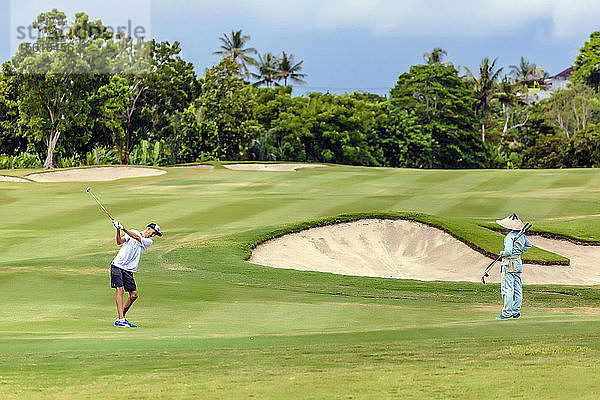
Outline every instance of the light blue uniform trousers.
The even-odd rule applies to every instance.
[[[522,304],[522,288],[521,273],[513,272],[508,272],[508,267],[503,266],[501,274],[501,293],[504,305],[502,312],[502,315],[509,317],[514,315],[520,312]]]
[[[501,264],[501,293],[504,305],[502,313],[505,317],[511,317],[520,312],[522,304],[522,294],[523,294],[521,277],[522,267],[522,261],[518,257],[529,249],[532,245],[530,241],[523,235],[516,239],[520,231],[513,230],[507,234],[504,240],[505,247],[501,255],[504,257]],[[515,272],[509,272],[511,263],[507,258],[512,258],[512,270]]]

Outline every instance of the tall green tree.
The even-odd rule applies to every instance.
[[[203,139],[203,145],[207,154],[214,159],[225,160],[236,160],[240,159],[244,151],[253,138],[258,137],[260,127],[253,118],[253,113],[255,106],[255,93],[253,87],[244,83],[240,75],[240,67],[231,57],[226,57],[217,65],[207,70],[199,102],[200,111],[198,116],[202,131]]]
[[[522,98],[518,91],[517,85],[509,78],[505,76],[499,84],[497,91],[494,96],[502,106],[505,118],[503,127],[502,136],[505,137],[509,129],[509,123],[513,116],[513,108],[526,104],[522,100]]]
[[[458,71],[451,65],[437,64],[433,65],[420,65],[412,66],[409,72],[400,75],[396,84],[390,93],[391,104],[399,109],[412,110],[420,126],[421,134],[430,136],[429,154],[425,155],[428,161],[428,168],[478,168],[487,166],[487,152],[482,142],[475,135],[476,117],[474,110],[475,100],[471,95],[466,83],[458,76]]]
[[[151,124],[148,129],[152,139],[166,139],[165,135],[169,135],[169,116],[187,109],[197,98],[200,94],[201,83],[197,77],[192,63],[184,61],[181,57],[181,48],[179,42],[160,42],[152,41],[152,70],[147,79],[148,87],[143,96],[142,102],[144,109],[144,113],[149,115]]]
[[[600,110],[600,102],[594,94],[593,89],[581,83],[575,83],[566,89],[554,91],[549,99],[544,100],[540,105],[543,109],[547,119],[556,125],[568,140],[577,132],[586,128],[590,123],[599,122],[597,119],[597,114]],[[596,120],[593,119],[596,114]]]
[[[496,69],[497,58],[490,63],[489,57],[485,57],[482,61],[479,68],[479,77],[475,76],[469,68],[465,66],[465,68],[469,74],[473,83],[473,93],[477,100],[477,109],[481,116],[481,134],[482,142],[485,142],[485,122],[486,112],[493,97],[496,86],[496,81],[503,68]]]
[[[278,60],[278,64],[274,79],[277,80],[283,79],[284,83],[286,87],[289,79],[294,82],[302,84],[306,82],[302,78],[306,77],[306,74],[301,73],[303,61],[295,62],[293,53],[289,55],[282,51],[282,56]]]
[[[374,127],[368,137],[373,156],[377,159],[380,165],[392,167],[427,168],[430,164],[430,156],[434,142],[431,136],[432,132],[422,126],[418,115],[412,110],[392,106],[389,102],[382,102],[375,105]]]
[[[111,142],[117,149],[120,162],[123,163],[129,158],[124,154],[128,154],[128,143],[126,117],[127,110],[131,102],[132,94],[128,79],[117,75],[113,75],[108,83],[100,87],[95,95],[90,98],[92,104],[96,104],[101,113],[96,120],[96,124],[101,125],[103,129],[111,138]]]
[[[574,66],[574,70],[571,76],[571,81],[585,84],[592,88],[597,94],[600,83],[600,31],[591,33],[589,41],[586,41],[575,61]]]
[[[377,111],[377,104],[347,94],[339,96],[317,93],[312,93],[307,97],[291,97],[291,88],[287,87],[257,89],[259,95],[255,115],[258,121],[265,129],[259,140],[254,142],[248,152],[251,159],[321,162],[327,162],[357,165],[380,165],[373,155],[370,140],[374,132],[374,117]]]
[[[570,167],[600,167],[600,125],[596,124],[591,124],[575,134],[569,142],[565,157]]]
[[[20,83],[19,123],[32,141],[46,143],[45,168],[52,168],[54,151],[62,135],[70,139],[85,142],[89,139],[91,122],[89,117],[90,109],[88,98],[99,86],[98,82],[107,78],[102,74],[107,72],[110,62],[116,51],[111,34],[100,20],[91,22],[85,13],[77,13],[72,28],[65,33],[63,29],[67,23],[66,15],[54,8],[52,11],[40,14],[32,25],[37,32],[35,43],[23,42],[12,60],[12,68],[19,75]]]
[[[9,63],[4,63],[0,72],[0,154],[16,155],[21,151],[25,151],[26,141],[19,135],[18,126],[18,120],[19,116],[18,107],[18,83],[17,78],[11,68]]]
[[[126,84],[129,89],[129,95],[122,111],[122,119],[124,126],[124,141],[116,144],[122,164],[129,164],[129,154],[134,145],[136,129],[136,119],[140,119],[140,115],[143,105],[143,96],[150,86],[150,80],[155,67],[153,64],[153,50],[154,42],[141,39],[135,40],[130,37],[122,37],[118,44],[119,51],[113,62],[112,68],[113,74],[121,78],[120,84]]]
[[[225,57],[229,57],[240,65],[240,72],[247,76],[249,72],[247,64],[256,65],[257,61],[249,54],[257,54],[256,48],[246,47],[247,42],[251,39],[249,35],[243,35],[241,30],[236,31],[232,31],[230,35],[224,34],[218,39],[222,42],[221,49],[212,53]]]

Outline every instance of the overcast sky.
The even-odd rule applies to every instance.
[[[27,25],[42,11],[57,8],[66,12],[71,20],[75,11],[85,11],[93,18],[103,18],[107,25],[124,26],[131,20],[135,26],[141,26],[156,39],[182,42],[185,60],[193,62],[199,74],[219,60],[212,54],[220,45],[218,38],[225,33],[240,29],[251,37],[250,45],[262,53],[287,51],[303,62],[307,84],[294,92],[300,94],[308,90],[329,91],[336,93],[357,90],[386,94],[395,83],[400,74],[407,71],[411,65],[423,63],[423,53],[440,46],[448,52],[447,60],[458,66],[466,65],[474,71],[483,57],[498,58],[498,64],[504,67],[507,74],[509,64],[517,64],[522,55],[553,75],[570,66],[590,33],[600,29],[600,2],[588,0],[453,0],[224,0],[189,1],[179,0],[104,0],[100,2],[65,0],[50,1],[0,0],[3,5],[2,24],[4,41],[0,43],[0,58],[8,60],[18,40],[18,28]]]

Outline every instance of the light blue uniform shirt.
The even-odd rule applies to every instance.
[[[527,239],[525,235],[520,236],[517,240],[513,242],[514,238],[518,236],[519,231],[515,230],[511,230],[506,236],[504,240],[504,250],[499,254],[503,257],[510,258],[517,258],[529,249],[533,244]],[[514,260],[513,263],[515,273],[522,273],[522,260]],[[503,271],[508,269],[509,261],[503,259],[501,265]]]

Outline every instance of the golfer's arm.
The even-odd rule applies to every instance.
[[[123,231],[132,238],[136,240],[141,244],[142,244],[142,240],[140,236],[132,232],[125,228],[123,228]]]
[[[121,245],[121,244],[125,243],[125,239],[122,238],[121,235],[120,229],[116,229],[116,243],[117,245]]]

